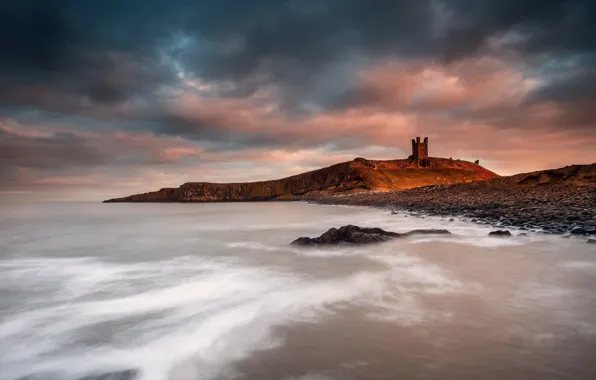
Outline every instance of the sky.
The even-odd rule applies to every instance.
[[[97,200],[177,186],[188,181],[231,182],[280,178],[359,157],[374,159],[406,158],[411,152],[411,137],[428,135],[430,156],[479,160],[483,166],[504,175],[596,161],[596,0],[294,0],[284,1],[262,0],[4,0],[0,4],[0,198],[6,200]]]

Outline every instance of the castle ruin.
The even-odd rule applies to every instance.
[[[428,137],[425,137],[423,141],[421,141],[421,137],[416,137],[416,139],[412,139],[412,153],[411,158],[416,161],[418,165],[422,166],[426,166],[430,163],[428,153]]]

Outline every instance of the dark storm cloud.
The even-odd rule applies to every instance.
[[[70,133],[57,132],[46,136],[27,136],[8,131],[0,127],[0,167],[28,167],[41,169],[48,168],[57,168],[75,166],[87,166],[98,165],[106,162],[107,158],[98,151],[88,140]]]
[[[86,140],[69,133],[57,133],[47,136],[30,136],[22,135],[8,131],[0,126],[0,189],[15,187],[15,183],[23,180],[21,172],[29,169],[41,171],[78,167],[82,166],[89,167],[105,163],[106,159],[97,149]]]
[[[235,85],[229,96],[246,96],[262,86],[280,85],[282,96],[290,107],[313,95],[311,78],[356,54],[371,59],[375,57],[425,57],[429,59],[456,59],[475,54],[484,47],[489,38],[503,36],[508,32],[521,33],[522,40],[505,42],[508,47],[529,54],[567,51],[596,52],[595,2],[588,0],[557,1],[553,0],[464,0],[440,1],[382,0],[372,3],[365,0],[328,0],[252,1],[238,0],[200,1],[166,0],[129,1],[121,0],[87,1],[63,0],[55,1],[30,0],[0,3],[0,84],[17,98],[4,94],[2,102],[33,103],[56,108],[61,105],[46,99],[57,93],[62,95],[65,109],[77,109],[83,96],[97,103],[119,103],[137,95],[147,95],[158,86],[176,81],[170,66],[159,60],[164,53],[188,71],[207,80],[232,81]]]
[[[29,135],[18,129],[0,129],[0,176],[15,178],[20,169],[61,171],[73,167],[144,165],[174,161],[181,155],[195,153],[186,144],[200,143],[207,152],[277,149],[361,149],[368,144],[388,147],[420,129],[447,135],[464,123],[488,128],[495,133],[514,129],[541,128],[594,136],[595,127],[596,1],[588,0],[204,0],[26,0],[0,2],[0,115],[22,119],[30,111],[40,111],[34,124],[44,125],[44,115],[53,114],[50,123],[71,131]],[[425,67],[447,74],[430,94],[426,84],[436,84],[438,79],[425,77]],[[386,64],[391,69],[372,77],[372,83],[362,83],[367,71]],[[413,66],[400,78],[392,65],[397,62]],[[101,135],[119,130],[138,135],[120,139]],[[469,65],[486,58],[501,62],[502,66]],[[450,75],[464,84],[456,88],[448,80]],[[169,157],[160,156],[160,150],[173,146]],[[526,77],[539,84],[523,88]],[[182,135],[184,144],[167,140]],[[498,101],[489,98],[496,93]]]
[[[69,172],[73,170],[93,171],[100,167],[104,167],[112,165],[134,167],[141,165],[160,165],[175,162],[186,156],[195,156],[199,154],[189,146],[150,138],[139,138],[135,136],[119,133],[82,135],[69,132],[56,131],[52,132],[43,132],[23,127],[11,121],[0,120],[0,189],[15,186],[15,182],[23,178],[23,172],[44,175],[51,173]]]
[[[596,52],[595,55],[574,57],[568,58],[566,61],[553,63],[546,73],[547,79],[544,85],[537,89],[531,99],[536,102],[546,101],[550,100],[560,102],[570,102],[590,100],[591,101],[596,101],[596,69]]]
[[[92,9],[100,3],[65,1],[55,1],[32,0],[0,3],[0,84],[3,90],[0,99],[4,104],[33,105],[49,109],[72,112],[85,107],[85,102],[104,104],[118,103],[138,94],[145,94],[170,77],[151,52],[150,40],[135,39],[131,29],[138,29],[131,25],[132,15],[122,20],[123,25],[118,25],[118,20],[105,11],[117,12],[118,8],[104,2],[106,7],[103,12]]]

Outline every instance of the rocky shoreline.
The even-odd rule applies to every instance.
[[[430,186],[400,191],[378,192],[365,192],[337,195],[311,194],[301,200],[323,204],[369,206],[383,208],[397,213],[402,212],[407,216],[439,216],[447,218],[458,218],[500,229],[515,229],[521,232],[530,231],[567,236],[573,235],[596,239],[596,164],[592,164],[524,174],[465,184]]]

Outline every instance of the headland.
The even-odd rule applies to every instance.
[[[239,183],[188,182],[176,188],[165,188],[155,191],[106,200],[105,203],[120,202],[234,202],[259,201],[307,201],[319,203],[381,207],[405,211],[411,215],[425,214],[447,216],[461,216],[475,222],[502,227],[514,227],[524,230],[538,230],[548,233],[563,234],[569,232],[580,235],[596,234],[596,164],[572,166],[502,177],[474,162],[456,159],[432,157],[428,156],[428,138],[422,140],[418,137],[412,140],[412,153],[407,159],[383,160],[371,160],[360,158],[312,171],[276,180]]]

